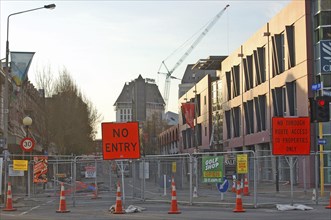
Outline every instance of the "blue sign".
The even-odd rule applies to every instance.
[[[216,186],[217,184],[217,189],[222,193],[226,192],[229,186],[229,183],[227,179],[225,178],[227,177],[223,177],[223,183],[217,183]]]
[[[326,139],[318,139],[318,144],[321,145],[325,145],[327,143]]]
[[[320,48],[321,66],[321,73],[330,73],[331,71],[331,41],[329,40],[323,40],[321,41],[320,42]]]
[[[312,84],[312,89],[313,91],[317,91],[322,89],[322,84],[320,83],[316,83],[318,84]]]

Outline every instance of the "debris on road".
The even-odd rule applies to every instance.
[[[295,204],[291,205],[287,204],[283,205],[285,204],[277,204],[276,206],[279,211],[297,210],[301,210],[303,211],[307,210],[311,210],[314,208],[305,205],[299,204]]]
[[[145,208],[144,208],[137,206],[133,205],[129,205],[125,210],[125,213],[134,213],[141,212],[147,209]],[[113,205],[109,208],[109,212],[113,213],[115,210],[115,205]]]

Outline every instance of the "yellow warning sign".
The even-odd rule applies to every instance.
[[[237,174],[247,174],[248,172],[248,159],[247,154],[238,154],[237,157]]]
[[[172,162],[172,173],[176,173],[176,162]]]
[[[26,171],[28,170],[28,160],[13,160],[13,170],[17,170]]]

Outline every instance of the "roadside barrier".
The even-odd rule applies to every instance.
[[[179,214],[181,213],[178,208],[177,200],[176,195],[176,189],[175,184],[174,177],[172,177],[172,182],[171,184],[172,188],[171,186],[172,192],[172,196],[171,205],[170,212],[169,210],[168,214]]]
[[[5,211],[15,211],[18,209],[14,208],[13,209],[12,200],[11,185],[11,184],[9,181],[8,183],[7,198],[6,203],[6,207],[2,210]]]
[[[196,198],[198,197],[197,190],[196,186],[195,185],[193,192],[193,197]]]
[[[93,195],[91,199],[99,199],[102,197],[98,196],[98,186],[96,185],[94,186]]]
[[[239,182],[238,181],[237,186],[236,202],[235,210],[234,208],[233,212],[245,212],[245,210],[243,208],[241,194],[241,183]]]
[[[231,190],[234,194],[237,190],[236,189],[236,180],[233,176],[232,185],[232,190]]]
[[[61,183],[60,201],[59,205],[59,209],[55,211],[58,213],[66,213],[70,212],[70,211],[66,209],[65,193],[64,184],[65,183]]]
[[[122,205],[121,194],[120,183],[118,180],[117,186],[116,199],[115,212],[114,210],[113,214],[124,214],[125,212],[123,210]]]
[[[243,195],[245,196],[249,196],[249,185],[247,176],[246,174],[244,180],[244,184]]]
[[[331,209],[331,191],[330,194],[329,205],[324,208],[328,209]]]

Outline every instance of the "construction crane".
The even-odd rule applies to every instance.
[[[225,10],[230,6],[226,5],[211,21],[206,27],[203,32],[199,35],[189,48],[181,57],[176,63],[173,68],[169,70],[165,63],[165,60],[163,60],[159,69],[160,70],[162,66],[164,66],[167,72],[165,73],[161,72],[157,72],[160,74],[164,74],[166,75],[165,80],[164,93],[163,97],[166,105],[166,110],[168,109],[169,93],[170,89],[170,85],[171,79],[176,79],[180,80],[179,78],[172,76],[173,73],[183,62],[191,53],[193,50],[206,35],[219,19],[223,14]]]

